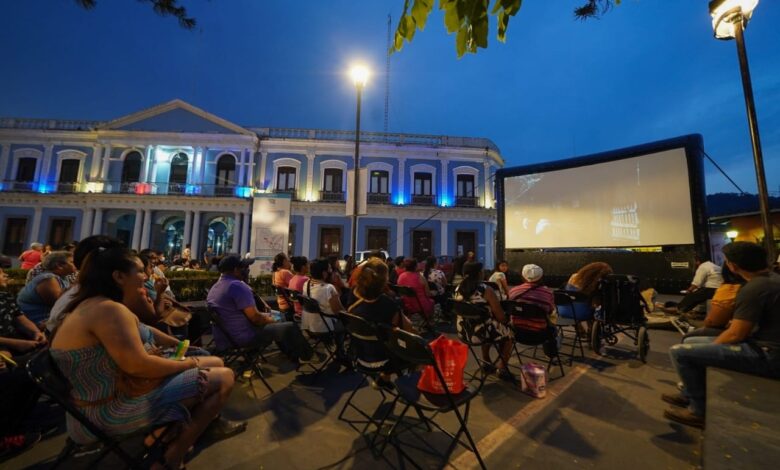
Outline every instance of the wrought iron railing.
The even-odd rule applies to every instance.
[[[435,195],[411,195],[411,205],[434,205],[435,201]]]
[[[471,196],[456,196],[455,201],[455,207],[478,207],[479,198]]]
[[[344,202],[345,198],[345,193],[343,192],[324,191],[320,191],[320,201],[325,202]]]
[[[390,204],[390,193],[368,193],[367,200],[368,204]]]

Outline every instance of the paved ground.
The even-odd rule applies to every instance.
[[[663,404],[659,398],[660,392],[672,390],[676,381],[666,350],[679,339],[679,334],[673,331],[651,330],[651,348],[646,365],[636,360],[631,342],[623,341],[599,358],[586,349],[587,359],[566,368],[566,377],[552,380],[547,399],[534,399],[505,383],[491,378],[474,404],[469,425],[488,468],[522,467],[531,469],[588,468],[675,469],[696,467],[699,463],[700,431],[671,424],[662,418]],[[246,383],[236,386],[225,413],[229,418],[249,420],[247,433],[202,448],[188,465],[189,469],[276,469],[401,468],[395,452],[388,448],[383,458],[375,461],[359,434],[336,417],[359,377],[354,373],[332,370],[316,379],[298,376],[283,357],[275,357],[263,368],[271,373],[270,382],[277,392],[271,396],[257,380],[253,389]],[[64,433],[43,442],[30,451],[0,465],[12,469],[34,467],[56,455],[64,443]],[[450,468],[472,468],[477,464],[472,455],[458,448],[450,458]],[[368,408],[376,407],[378,393],[366,386],[358,393],[357,402]],[[421,468],[437,468],[436,461],[419,452],[411,452]],[[441,444],[442,433],[424,433],[427,443]]]

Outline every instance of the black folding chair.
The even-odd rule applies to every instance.
[[[561,376],[565,375],[562,361],[559,354],[555,327],[551,325],[547,313],[543,307],[533,303],[510,301],[501,301],[502,308],[510,315],[515,337],[514,349],[517,359],[522,367],[522,353],[531,348],[535,351],[540,345],[548,359],[547,370],[549,370],[556,361],[560,368]],[[518,349],[518,344],[527,347],[522,350]]]
[[[585,357],[583,344],[581,336],[578,331],[579,323],[585,320],[579,318],[577,304],[582,302],[582,294],[560,290],[554,290],[554,300],[558,313],[556,325],[563,341],[567,338],[566,332],[572,333],[573,337],[570,344],[562,341],[562,346],[571,346],[571,353],[566,355],[570,356],[569,365],[572,366],[578,345],[581,359]]]
[[[126,468],[135,469],[144,469],[156,462],[164,464],[164,454],[166,445],[172,433],[179,428],[178,423],[157,424],[140,429],[130,434],[119,436],[110,436],[104,431],[89,420],[73,402],[70,396],[72,386],[55,363],[48,349],[44,349],[33,356],[26,365],[27,372],[31,380],[45,393],[98,439],[98,445],[91,444],[84,446],[77,444],[68,437],[64,448],[57,457],[51,468],[56,468],[68,458],[76,456],[84,456],[94,453],[98,454],[96,458],[88,464],[87,468],[96,468],[105,457],[112,453],[119,458]],[[132,439],[150,435],[155,436],[155,431],[164,428],[164,431],[154,438],[153,444],[149,447],[141,446],[141,450],[133,454],[121,445]]]
[[[338,344],[334,330],[330,322],[340,322],[339,317],[335,315],[326,314],[321,308],[318,301],[305,295],[299,294],[296,299],[301,303],[304,313],[319,315],[327,331],[323,332],[314,332],[307,329],[302,330],[310,341],[312,349],[316,352],[320,345],[326,350],[326,355],[325,359],[318,363],[308,363],[304,365],[312,369],[314,374],[318,374],[328,367],[335,358],[338,350],[342,345]]]
[[[433,366],[437,379],[441,381],[445,393],[440,395],[421,392],[417,387],[421,372],[413,372],[402,375],[395,382],[399,396],[398,400],[404,407],[387,436],[386,442],[392,442],[400,454],[417,468],[423,468],[405,451],[404,447],[412,448],[441,458],[443,467],[456,446],[460,445],[469,451],[474,453],[482,469],[486,468],[473,438],[467,427],[471,401],[478,395],[484,382],[472,380],[461,393],[453,394],[447,386],[441,370],[427,341],[420,336],[397,329],[387,330],[388,337],[387,346],[389,352],[403,362],[419,366]],[[420,423],[416,423],[406,416],[410,408],[415,409],[419,418],[429,431],[434,427],[449,437],[451,441],[445,452],[441,453],[429,443],[427,439],[416,431],[420,428]],[[443,428],[435,419],[439,415],[453,412],[459,424],[457,431],[453,433]],[[402,436],[408,432],[415,438],[412,442],[401,440]],[[467,443],[462,440],[461,435],[466,435]]]
[[[231,334],[226,329],[218,313],[212,306],[208,306],[209,317],[213,330],[219,330],[229,343],[228,348],[220,349],[215,346],[214,354],[221,357],[227,366],[233,368],[239,378],[243,376],[244,372],[249,371],[250,373],[249,377],[250,387],[252,384],[252,376],[255,375],[259,377],[271,395],[274,391],[266,379],[262,370],[257,363],[265,360],[262,347],[250,347],[240,346]],[[253,391],[255,387],[251,387]]]
[[[501,357],[501,340],[492,339],[487,336],[487,328],[483,327],[492,318],[489,310],[485,307],[467,302],[463,301],[453,301],[453,310],[457,316],[456,322],[459,328],[459,339],[469,346],[469,350],[476,361],[484,383],[489,371],[495,369],[497,363]],[[488,361],[482,359],[475,349],[483,346],[488,345],[496,350],[497,354],[496,358]],[[476,373],[472,374],[467,374],[472,378],[476,377]]]
[[[417,308],[409,309],[406,308],[406,303],[404,303],[404,313],[411,319],[412,315],[416,313],[420,316],[423,321],[423,326],[427,329],[433,331],[433,327],[429,320],[426,316],[424,310],[415,290],[411,287],[398,285],[391,285],[390,287],[399,297],[413,299],[413,304],[416,304]]]

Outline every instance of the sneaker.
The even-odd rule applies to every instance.
[[[664,411],[664,417],[678,423],[702,429],[705,427],[705,418],[694,414],[686,409],[673,408]]]
[[[41,433],[35,432],[9,436],[6,436],[0,439],[0,458],[7,458],[23,452],[31,448],[40,441],[42,437]]]
[[[662,394],[661,397],[663,401],[668,403],[674,406],[682,408],[687,408],[690,403],[690,400],[681,394]]]

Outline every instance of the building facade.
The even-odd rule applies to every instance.
[[[346,216],[347,171],[354,168],[354,132],[320,130],[241,127],[177,99],[109,122],[0,118],[0,251],[15,256],[35,241],[57,246],[95,234],[115,235],[134,249],[155,248],[173,255],[189,244],[197,255],[210,246],[216,254],[231,251],[247,253],[252,245],[252,201],[255,196],[290,198],[288,252],[312,257],[350,253],[351,217]],[[361,132],[360,167],[368,169],[366,214],[358,218],[357,249],[386,249],[393,256],[453,255],[472,250],[488,265],[492,265],[496,220],[493,185],[494,172],[504,164],[498,148],[488,139]]]

